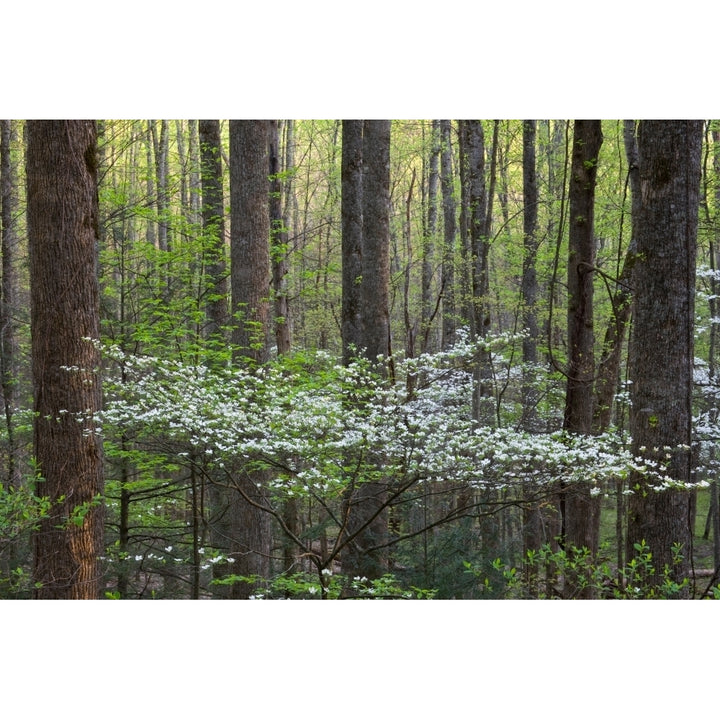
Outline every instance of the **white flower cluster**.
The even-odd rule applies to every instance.
[[[614,436],[576,437],[561,433],[533,434],[508,428],[475,427],[471,417],[472,376],[463,368],[478,350],[464,336],[451,351],[396,363],[396,379],[413,373],[420,381],[409,397],[405,381],[388,382],[373,374],[366,363],[360,361],[344,368],[324,353],[305,358],[306,365],[289,372],[280,362],[257,371],[215,370],[152,358],[128,356],[113,347],[108,354],[124,371],[106,384],[107,403],[100,420],[108,441],[120,432],[158,447],[173,448],[177,462],[200,456],[208,467],[230,474],[257,462],[275,470],[271,489],[280,496],[338,497],[346,485],[379,478],[410,483],[463,482],[478,488],[506,488],[520,483],[583,482],[594,485],[602,480],[629,472],[631,457]]]

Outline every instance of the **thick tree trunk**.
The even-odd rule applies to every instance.
[[[270,282],[271,276],[269,246],[270,234],[268,160],[269,121],[232,120],[230,125],[231,215],[231,260],[232,308],[234,315],[233,342],[236,348],[236,356],[260,365],[269,359],[270,315]]]
[[[34,537],[36,598],[97,599],[101,590],[98,558],[103,546],[102,506],[96,501],[103,488],[102,446],[89,415],[101,408],[98,348],[86,338],[99,339],[99,295],[97,275],[98,210],[97,189],[96,129],[94,121],[30,121],[27,130],[27,184],[33,374],[35,402],[34,448],[41,480],[37,492],[54,502],[49,518],[43,520]]]
[[[269,360],[270,313],[270,274],[269,156],[269,120],[230,120],[231,259],[232,308],[234,316],[232,336],[236,360],[250,362],[254,367]],[[263,508],[269,506],[264,487],[267,477],[264,471],[251,471],[235,479],[236,488],[231,490],[229,514],[230,520],[230,556],[234,558],[233,573],[245,576],[252,575],[268,578],[270,573],[270,552],[272,544],[271,516]],[[245,599],[253,592],[252,584],[240,583],[232,586],[232,597]]]
[[[343,238],[343,260],[350,264],[343,270],[344,288],[349,287],[350,297],[343,304],[343,346],[357,329],[352,324],[360,320],[359,346],[380,375],[386,375],[390,349],[389,318],[389,267],[390,147],[391,122],[387,120],[345,121],[343,125],[343,193],[348,195],[343,200],[343,231],[349,234]],[[350,484],[343,503],[346,545],[342,557],[343,572],[351,576],[380,577],[387,569],[387,552],[386,548],[388,525],[387,509],[387,483],[355,477],[349,479]],[[357,275],[357,238],[360,229],[360,271]],[[379,453],[372,461],[382,468],[382,457]],[[348,357],[352,348],[344,347],[344,355]],[[359,285],[359,296],[355,294],[354,284]],[[358,165],[364,170],[358,176]],[[378,356],[386,359],[379,363]]]
[[[702,129],[702,121],[641,121],[638,132],[641,202],[635,224],[637,235],[637,256],[633,273],[634,294],[634,321],[630,345],[629,370],[631,389],[630,431],[634,455],[659,464],[660,474],[680,483],[692,483],[691,436],[694,341],[693,336],[696,257]],[[634,491],[629,500],[627,548],[629,558],[635,554],[634,544],[645,541],[652,553],[656,573],[650,582],[661,580],[664,566],[669,566],[672,579],[678,582],[687,577],[692,546],[692,506],[694,491],[690,489],[654,489],[656,482],[646,474],[636,471],[629,481]],[[674,565],[673,548],[680,549],[684,560]]]
[[[363,124],[363,183],[362,198],[363,220],[362,273],[362,310],[364,343],[367,358],[375,364],[379,355],[389,358],[390,348],[389,305],[389,256],[390,234],[389,224],[390,202],[390,144],[391,122],[387,120],[365,120]],[[377,368],[382,374],[384,363],[380,363]]]

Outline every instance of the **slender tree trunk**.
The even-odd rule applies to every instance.
[[[636,254],[635,232],[631,231],[631,239],[617,281],[615,290],[612,300],[613,312],[605,334],[601,358],[598,366],[595,390],[593,417],[593,432],[603,433],[610,427],[612,420],[613,401],[618,385],[622,351],[626,329],[630,319],[632,304],[632,269]],[[627,159],[632,202],[632,217],[637,217],[640,201],[639,174],[639,161],[634,121],[624,121],[624,139]]]
[[[16,217],[18,204],[16,172],[12,149],[16,139],[16,121],[2,119],[0,146],[0,194],[2,235],[0,245],[2,257],[2,281],[0,287],[0,383],[4,408],[5,426],[8,439],[6,474],[2,482],[8,487],[17,487],[21,481],[19,462],[19,448],[16,443],[14,413],[17,402],[18,370],[17,358],[18,348],[16,328],[17,324],[18,238]]]
[[[33,374],[35,402],[34,449],[42,481],[37,490],[53,502],[52,510],[35,534],[35,598],[81,599],[97,598],[102,590],[98,558],[103,546],[103,511],[97,500],[103,489],[102,447],[90,415],[101,408],[100,361],[98,348],[85,338],[99,339],[99,295],[96,261],[98,222],[96,129],[94,121],[29,121],[27,131],[27,184]]]
[[[537,312],[538,283],[536,265],[538,248],[537,227],[538,205],[538,189],[536,171],[536,120],[524,120],[523,125],[523,250],[523,271],[521,284],[523,317],[523,377],[522,386],[523,426],[530,431],[538,431],[537,403],[539,399],[538,384],[538,342],[539,334]],[[538,550],[544,541],[541,505],[533,499],[539,488],[525,486],[523,490],[524,507],[523,512],[523,548],[525,558],[529,550]],[[528,565],[527,580],[532,587],[533,578]]]
[[[434,313],[434,304],[432,296],[432,290],[434,270],[434,248],[437,230],[437,202],[439,175],[439,159],[442,149],[440,137],[440,125],[438,120],[432,120],[431,151],[428,175],[427,210],[427,222],[423,239],[423,245],[421,291],[421,334],[420,353],[428,352],[430,345],[431,326]]]
[[[634,322],[630,344],[629,371],[631,386],[630,430],[633,455],[659,464],[662,475],[680,483],[693,483],[691,437],[694,342],[693,336],[695,279],[702,131],[702,121],[640,121],[638,133],[641,202],[636,220],[637,256],[633,273],[634,295]],[[657,572],[648,582],[661,582],[663,566],[669,567],[672,580],[679,582],[688,576],[692,545],[692,513],[694,489],[655,489],[653,479],[638,471],[630,479],[630,487],[636,489],[629,498],[627,549],[629,559],[635,554],[635,545],[644,540],[651,551]],[[673,548],[679,549],[684,558],[676,564],[673,560]]]
[[[442,291],[443,295],[442,334],[443,350],[449,347],[455,342],[456,322],[455,291],[455,250],[457,230],[455,197],[452,164],[451,120],[440,120],[441,143],[442,149],[440,159],[441,171],[441,186],[443,215]]]
[[[715,239],[710,241],[710,265],[713,272],[711,278],[710,313],[711,319],[709,357],[709,373],[711,382],[717,381],[717,361],[718,323],[714,321],[718,316],[718,296],[720,296],[720,283],[717,278],[717,272],[720,267],[720,230],[715,229]],[[718,498],[720,481],[715,477],[711,484],[711,505],[708,516],[708,524],[712,521],[713,533],[714,563],[716,577],[720,577],[720,505]],[[716,179],[720,177],[720,133],[714,126],[711,131],[713,154],[713,168]],[[717,210],[720,206],[720,185],[716,181],[714,194],[716,213],[716,217],[720,214]],[[716,422],[720,410],[716,399],[711,411],[712,417]],[[716,450],[713,444],[710,450],[710,458],[711,462],[715,461]],[[706,533],[709,528],[706,525]]]
[[[189,170],[189,206],[188,219],[192,226],[196,227],[201,224],[202,220],[201,215],[201,197],[202,191],[201,168],[201,164],[199,144],[199,121],[192,119],[188,120]]]
[[[489,260],[490,240],[489,235],[492,212],[485,181],[485,146],[482,122],[478,120],[466,120],[461,123],[464,150],[461,161],[465,168],[466,199],[471,271],[470,327],[472,339],[485,338],[490,330],[489,295]],[[491,360],[489,351],[482,349],[479,354],[474,373],[475,389],[473,396],[473,414],[477,422],[484,425],[495,424],[496,412],[492,380]],[[494,184],[495,154],[494,149],[492,155],[491,192]]]
[[[168,185],[169,159],[169,120],[160,120],[160,135],[158,139],[156,123],[152,122],[151,129],[155,162],[155,177],[157,192],[156,196],[158,220],[157,226],[158,232],[157,236],[159,249],[165,251],[170,250],[169,228],[168,217],[169,210]]]
[[[269,170],[271,184],[270,197],[272,281],[274,306],[274,325],[276,345],[278,356],[290,352],[291,343],[290,320],[288,302],[287,275],[289,271],[288,264],[288,235],[283,208],[283,185],[278,126],[277,119],[270,121]]]
[[[594,363],[594,347],[593,282],[595,266],[594,204],[598,158],[603,139],[600,120],[577,120],[574,125],[569,202],[568,309],[568,349],[569,357],[563,430],[577,434],[590,434],[592,430]],[[594,557],[598,549],[600,500],[591,494],[591,487],[579,483],[563,492],[564,539],[570,548],[588,548]]]
[[[343,120],[342,125],[342,186],[341,201],[342,223],[342,339],[344,364],[348,364],[355,354],[364,347],[362,323],[362,293],[361,286],[363,281],[362,254],[363,231],[362,196],[362,176],[363,160],[362,156],[363,120]]]
[[[224,327],[228,324],[228,281],[225,254],[225,219],[223,193],[222,150],[219,120],[199,120],[199,136],[201,167],[202,211],[203,230],[207,237],[206,245],[208,297],[206,307],[209,319],[206,334],[215,349],[221,349],[225,343]]]
[[[536,267],[539,242],[537,234],[538,201],[539,197],[536,170],[536,120],[524,120],[523,125],[523,250],[523,270],[521,287],[523,308],[523,326],[525,333],[523,340],[523,425],[530,430],[537,430],[537,404],[539,397],[537,386],[538,341],[539,333],[537,310],[537,300],[539,292]]]

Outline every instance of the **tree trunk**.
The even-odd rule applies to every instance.
[[[569,202],[570,223],[569,227],[568,282],[568,362],[565,413],[563,428],[569,433],[589,434],[592,428],[594,362],[593,301],[593,283],[595,264],[594,208],[598,158],[603,138],[600,120],[577,120],[574,125]],[[564,492],[564,536],[568,546],[589,549],[593,554],[597,553],[599,526],[599,501],[591,495],[589,486],[578,484]]]
[[[387,120],[365,120],[363,124],[363,143],[362,147],[363,169],[362,207],[363,215],[362,277],[362,308],[364,344],[367,358],[374,364],[380,354],[388,360],[390,351],[389,304],[389,253],[390,233],[389,224],[390,202],[390,144],[391,122]],[[377,366],[378,371],[383,373],[384,362]]]
[[[2,260],[2,281],[0,287],[0,383],[4,408],[5,426],[8,440],[6,473],[2,482],[8,487],[17,487],[21,481],[19,462],[19,448],[16,443],[14,413],[17,401],[18,379],[17,305],[18,299],[18,239],[16,215],[18,206],[16,172],[16,165],[13,159],[13,146],[16,141],[16,121],[2,119],[0,145],[0,195],[2,235],[0,245]]]
[[[29,121],[27,131],[27,184],[33,375],[35,401],[34,448],[41,480],[37,492],[52,499],[52,509],[35,534],[35,598],[81,599],[98,598],[101,588],[98,558],[103,546],[103,511],[97,499],[103,489],[102,445],[90,415],[101,408],[100,362],[99,351],[87,338],[99,339],[99,293],[97,275],[98,209],[97,186],[96,129],[94,121]]]
[[[679,483],[692,483],[691,436],[694,341],[693,337],[695,280],[702,129],[702,121],[640,121],[638,133],[640,188],[640,205],[635,223],[637,235],[637,257],[633,273],[634,296],[634,322],[630,345],[629,372],[631,383],[630,431],[634,456],[659,464],[662,474]],[[650,582],[661,581],[664,565],[670,569],[671,578],[677,582],[687,577],[692,549],[692,489],[655,489],[652,477],[638,471],[630,479],[630,486],[634,491],[629,500],[627,543],[628,559],[635,554],[635,544],[645,541],[651,552],[656,571]],[[673,548],[679,549],[683,557],[679,563],[673,563]]]
[[[539,335],[537,309],[538,284],[536,266],[538,247],[537,229],[538,203],[538,190],[536,168],[536,120],[524,120],[523,126],[523,271],[521,284],[524,337],[523,341],[522,420],[524,428],[531,431],[540,431],[537,408],[539,398],[538,383],[538,354],[537,347]],[[544,538],[541,505],[533,498],[539,488],[524,486],[523,491],[523,549],[525,558],[528,551],[539,550],[543,542],[552,538]],[[528,567],[526,579],[531,587],[533,580]]]
[[[362,326],[362,293],[361,286],[363,281],[362,254],[363,232],[362,197],[362,173],[363,161],[362,154],[363,120],[343,120],[342,125],[342,166],[341,171],[342,181],[341,203],[342,225],[342,323],[341,327],[344,364],[348,364],[356,353],[360,352],[364,344]]]
[[[537,235],[538,197],[538,188],[536,172],[536,120],[525,120],[523,125],[523,270],[521,287],[523,306],[523,327],[526,333],[523,339],[523,379],[522,394],[524,427],[530,430],[537,430],[537,404],[539,397],[537,386],[538,341],[539,337],[537,310],[537,299],[539,291],[536,266],[539,241]]]
[[[612,316],[606,330],[601,357],[598,367],[595,388],[593,419],[593,431],[599,433],[606,432],[612,421],[613,401],[618,385],[622,350],[626,329],[630,319],[632,304],[632,269],[635,258],[635,234],[632,230],[631,239],[622,266],[617,279],[616,288],[612,298]],[[632,202],[632,217],[637,217],[640,200],[639,175],[639,161],[634,121],[624,121],[624,139],[627,159]]]
[[[225,334],[223,329],[228,323],[228,282],[225,255],[225,220],[223,194],[222,150],[219,120],[199,120],[200,157],[201,161],[202,212],[203,230],[206,236],[207,275],[208,295],[206,310],[209,318],[206,335],[214,349],[223,351],[225,344]]]
[[[290,352],[291,340],[287,285],[288,263],[288,233],[283,208],[283,191],[282,164],[280,156],[278,121],[273,119],[270,123],[269,158],[269,171],[271,186],[269,207],[271,227],[272,282],[274,306],[274,325],[276,345],[278,356]]]
[[[428,177],[427,206],[427,222],[423,238],[423,242],[421,290],[421,333],[420,352],[425,353],[432,346],[430,342],[431,326],[434,314],[434,305],[432,294],[434,256],[437,228],[437,201],[439,174],[439,158],[442,148],[440,138],[439,120],[432,120],[431,149]]]
[[[269,360],[270,308],[269,302],[270,282],[270,264],[269,243],[270,235],[268,158],[270,122],[263,120],[230,120],[231,256],[232,307],[234,315],[233,338],[236,359],[249,362],[254,367]],[[271,527],[270,515],[262,508],[269,506],[265,491],[266,473],[262,471],[250,471],[235,479],[237,486],[232,492],[230,511],[230,556],[234,558],[233,572],[242,576],[254,575],[267,579],[270,573]],[[253,586],[246,583],[232,585],[232,597],[245,598],[252,594]]]
[[[461,121],[461,134],[462,144],[461,163],[464,167],[466,215],[468,228],[469,258],[471,273],[471,292],[469,314],[471,336],[473,340],[486,337],[490,328],[489,297],[489,260],[490,240],[489,236],[491,213],[485,178],[485,146],[482,122],[478,120]],[[484,425],[494,425],[496,416],[489,351],[482,349],[479,354],[474,372],[475,386],[473,397],[473,414],[476,421]]]
[[[270,265],[269,242],[270,235],[268,159],[269,121],[232,120],[230,125],[231,203],[231,262],[232,306],[234,317],[233,343],[236,349],[236,356],[257,365],[269,360],[270,314]]]
[[[455,276],[454,272],[456,236],[457,232],[456,209],[452,165],[451,120],[440,120],[440,126],[442,150],[440,158],[441,185],[443,216],[442,290],[443,297],[442,322],[442,338],[443,350],[449,347],[455,342],[456,322],[455,293]]]
[[[360,321],[359,346],[380,375],[386,375],[390,353],[389,316],[389,268],[390,148],[391,121],[387,120],[343,122],[343,195],[343,231],[349,234],[343,238],[343,259],[350,263],[343,271],[343,289],[349,286],[350,298],[343,301],[343,327],[348,330],[343,336],[344,343],[350,339],[354,321]],[[349,487],[343,502],[346,543],[342,558],[343,573],[352,576],[380,577],[387,569],[387,552],[386,548],[388,521],[385,505],[387,501],[387,483],[354,477],[349,479]],[[358,228],[360,231],[360,273],[356,275],[357,245]],[[382,467],[382,456],[380,452],[374,459],[378,468]],[[351,348],[344,346],[344,356],[349,356]],[[359,285],[359,296],[355,294],[354,284]],[[358,167],[363,168],[362,174],[358,174]],[[385,359],[379,362],[381,354]]]

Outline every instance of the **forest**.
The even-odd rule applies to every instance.
[[[122,120],[1,120],[0,447],[0,595],[2,599],[720,599],[720,514],[718,499],[720,268],[720,122],[712,120]]]

